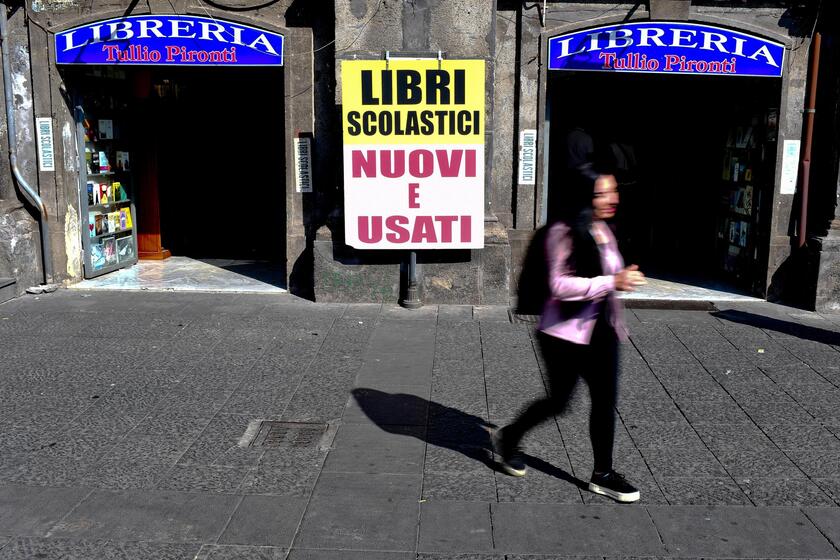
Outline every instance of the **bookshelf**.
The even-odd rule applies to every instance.
[[[763,293],[767,281],[760,272],[764,270],[766,232],[768,228],[769,211],[766,206],[772,192],[778,114],[777,110],[770,109],[764,115],[757,115],[733,124],[729,129],[723,151],[720,183],[717,240],[718,266],[725,277],[742,288],[754,293]]]
[[[89,110],[85,105],[85,100],[81,99],[76,108],[76,121],[80,158],[80,214],[83,230],[84,270],[86,278],[93,278],[135,264],[137,260],[136,212],[133,197],[130,154],[121,135],[121,119],[101,103],[93,103]]]

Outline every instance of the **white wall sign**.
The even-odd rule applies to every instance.
[[[294,163],[296,191],[300,193],[312,193],[311,154],[311,143],[310,138],[294,138]]]
[[[36,128],[38,149],[39,171],[55,171],[54,154],[53,127],[51,118],[36,118]]]
[[[783,154],[781,178],[780,194],[795,194],[798,175],[800,148],[801,140],[785,140],[783,146]]]
[[[519,157],[518,184],[531,185],[535,184],[536,175],[537,131],[534,129],[526,129],[520,132]]]

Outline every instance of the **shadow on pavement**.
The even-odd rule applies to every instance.
[[[370,388],[357,388],[352,390],[353,397],[367,417],[383,430],[390,433],[415,437],[431,445],[452,450],[481,463],[496,471],[503,472],[493,457],[490,434],[495,425],[487,422],[482,418],[414,395],[398,393],[393,394]],[[559,468],[543,460],[528,454],[523,455],[529,467],[586,489],[588,484]],[[422,426],[418,418],[422,418]]]
[[[717,312],[711,313],[712,316],[728,321],[758,328],[771,330],[799,338],[831,345],[840,345],[840,333],[815,327],[804,325],[791,321],[787,321],[738,310],[724,310]]]

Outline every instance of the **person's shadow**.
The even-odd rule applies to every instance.
[[[362,412],[381,429],[390,433],[419,438],[429,444],[458,452],[469,458],[484,464],[496,471],[503,472],[494,458],[490,435],[495,426],[476,416],[414,395],[398,393],[393,394],[370,388],[356,388],[351,391]],[[571,474],[539,458],[526,453],[524,457],[526,464],[532,468],[585,489],[588,485]]]

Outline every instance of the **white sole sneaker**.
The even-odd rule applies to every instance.
[[[638,501],[640,498],[640,492],[638,491],[627,493],[621,493],[598,485],[593,483],[589,483],[588,488],[591,492],[611,498],[619,502],[626,503],[632,503]]]
[[[522,477],[526,475],[527,471],[525,467],[518,469],[505,462],[501,454],[501,442],[498,436],[498,430],[491,430],[490,436],[494,454],[497,456],[498,463],[501,467],[503,471],[512,476],[517,477]]]
[[[509,465],[502,460],[500,460],[499,463],[504,471],[508,474],[515,477],[524,477],[527,473],[527,468],[517,469]]]

